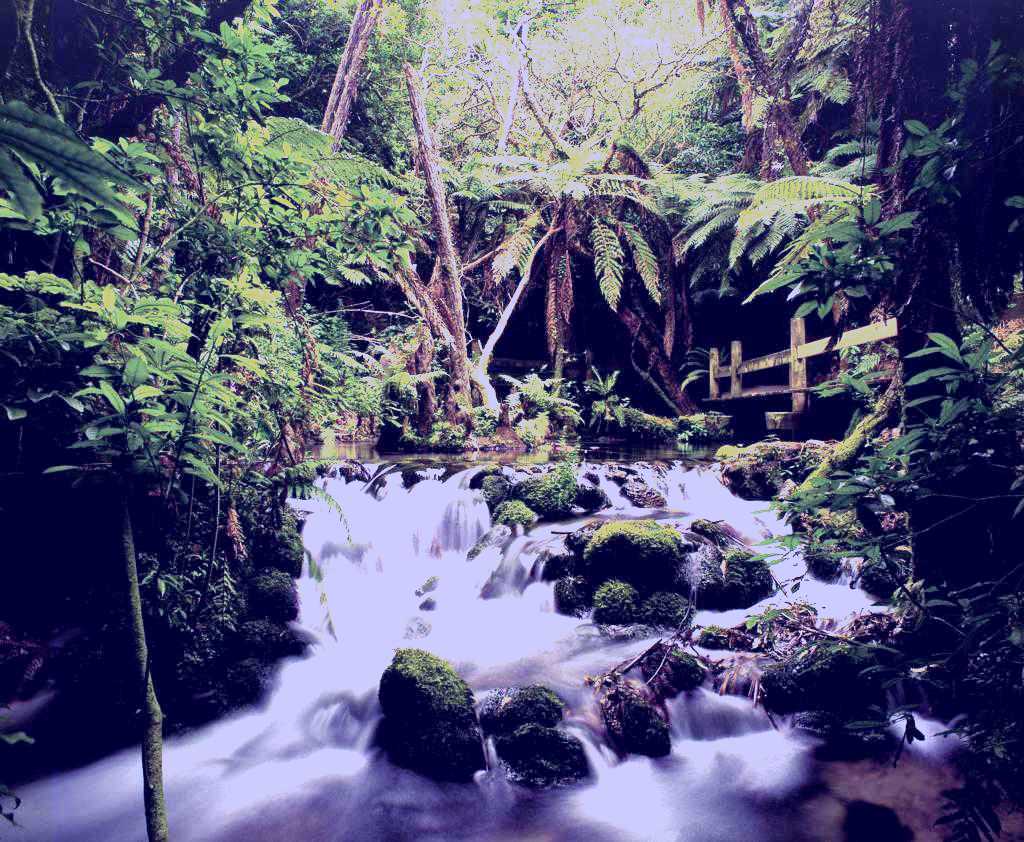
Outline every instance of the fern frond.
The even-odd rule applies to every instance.
[[[534,242],[534,231],[541,219],[541,212],[537,210],[527,216],[516,230],[504,240],[492,262],[492,270],[497,281],[503,281],[514,268],[519,265],[530,252]]]
[[[660,274],[658,260],[645,237],[637,227],[629,222],[621,221],[620,227],[631,250],[635,268],[650,296],[657,303],[661,303]]]
[[[616,232],[602,221],[595,221],[591,228],[591,242],[593,247],[595,268],[601,293],[609,305],[613,310],[617,309],[620,302],[623,276],[623,249]]]

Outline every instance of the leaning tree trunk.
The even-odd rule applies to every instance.
[[[142,700],[142,711],[145,724],[141,747],[143,780],[144,808],[149,842],[167,842],[169,836],[162,770],[162,737],[163,715],[156,693],[152,675],[143,617],[133,531],[127,490],[122,488],[119,492],[120,514],[120,547],[122,559],[129,586],[129,604],[134,642],[134,669]]]
[[[624,305],[620,305],[617,314],[620,320],[626,327],[633,339],[646,353],[651,369],[656,377],[657,385],[669,404],[681,415],[693,414],[697,411],[696,405],[684,391],[677,373],[669,358],[665,355],[660,343],[652,339],[644,328],[643,321],[639,315]]]
[[[462,272],[455,246],[444,187],[440,175],[439,156],[428,121],[425,104],[419,86],[416,71],[406,62],[403,67],[418,144],[419,159],[427,189],[433,230],[437,244],[441,276],[439,308],[444,316],[452,339],[450,347],[450,367],[451,399],[447,408],[449,416],[460,417],[471,407],[469,365],[463,307]]]
[[[382,0],[363,0],[357,8],[351,25],[348,39],[338,67],[320,130],[330,134],[333,138],[332,149],[336,152],[340,147],[358,90],[362,68],[371,38],[381,11]]]

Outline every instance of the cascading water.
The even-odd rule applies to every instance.
[[[552,585],[539,579],[540,558],[582,520],[543,525],[466,557],[491,524],[481,493],[470,489],[471,469],[441,480],[438,472],[406,489],[400,470],[378,466],[372,483],[327,478],[322,488],[336,502],[301,501],[307,515],[302,537],[313,561],[299,583],[302,627],[318,641],[308,657],[283,663],[263,705],[167,742],[165,776],[174,840],[212,842],[300,839],[325,840],[650,840],[819,839],[840,837],[778,821],[814,774],[813,744],[774,724],[746,698],[698,689],[668,703],[673,739],[672,755],[658,761],[636,756],[621,762],[598,738],[596,705],[583,680],[641,652],[654,640],[612,640],[593,625],[553,613]],[[390,764],[372,744],[380,713],[375,690],[396,648],[410,645],[426,649],[450,661],[478,693],[501,686],[542,683],[560,694],[571,709],[566,725],[584,744],[592,776],[580,786],[537,794],[512,787],[497,769],[479,773],[474,784],[441,786]],[[31,841],[132,842],[144,839],[139,755],[134,749],[23,788],[17,838]],[[666,499],[664,510],[636,509],[601,464],[582,466],[613,501],[602,517],[659,517],[684,525],[698,517],[728,522],[753,545],[789,529],[764,504],[739,501],[722,485],[714,468],[678,464],[642,467],[642,479]],[[870,605],[869,597],[848,587],[807,581],[802,594],[826,616],[840,618]],[[729,625],[781,598],[776,597],[739,612],[699,612],[697,622]],[[774,567],[780,580],[803,571],[803,561],[795,553]]]

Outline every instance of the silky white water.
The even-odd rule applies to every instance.
[[[302,536],[312,561],[300,582],[301,626],[317,640],[308,657],[284,662],[262,704],[166,744],[165,777],[173,839],[185,842],[256,842],[260,840],[643,840],[828,839],[785,820],[803,788],[814,780],[813,744],[774,724],[744,696],[722,696],[703,688],[669,702],[674,749],[668,758],[619,760],[599,740],[599,716],[584,679],[637,654],[655,639],[611,642],[592,624],[553,613],[553,586],[538,579],[538,557],[583,520],[544,524],[467,560],[467,552],[490,528],[489,512],[479,492],[469,489],[473,469],[405,488],[398,467],[374,466],[373,483],[327,478],[321,484],[336,504],[314,499],[297,504],[308,513]],[[540,682],[560,694],[571,709],[566,724],[584,743],[591,769],[590,780],[575,787],[539,794],[509,786],[498,768],[480,772],[473,783],[440,785],[390,764],[372,744],[380,713],[375,694],[380,675],[400,646],[420,646],[450,661],[479,696],[494,687]],[[145,839],[138,753],[132,749],[21,789],[20,827],[10,838],[42,842],[133,842]],[[587,465],[614,503],[601,517],[659,517],[684,525],[698,517],[728,522],[753,545],[789,530],[763,503],[744,502],[728,492],[713,468],[677,464],[643,469],[645,480],[667,498],[664,510],[635,509],[600,465]],[[818,606],[822,616],[840,619],[871,606],[862,591],[806,579],[800,597]],[[783,598],[778,595],[748,610],[698,613],[697,622],[729,625]],[[803,560],[793,552],[772,568],[781,581],[804,572]],[[436,589],[416,594],[434,576]],[[419,608],[428,596],[434,610]]]

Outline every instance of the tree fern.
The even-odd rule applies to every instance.
[[[520,266],[530,253],[534,242],[534,231],[541,218],[541,212],[537,210],[527,216],[516,230],[499,245],[497,253],[492,262],[492,269],[495,279],[499,281],[504,280],[515,267]]]
[[[591,242],[593,247],[595,268],[600,290],[606,301],[613,310],[618,308],[621,296],[623,276],[623,249],[616,232],[603,221],[595,221],[591,228]]]
[[[632,253],[634,266],[644,285],[653,300],[657,303],[661,303],[660,274],[658,260],[644,236],[636,226],[628,222],[622,221],[620,227]]]

